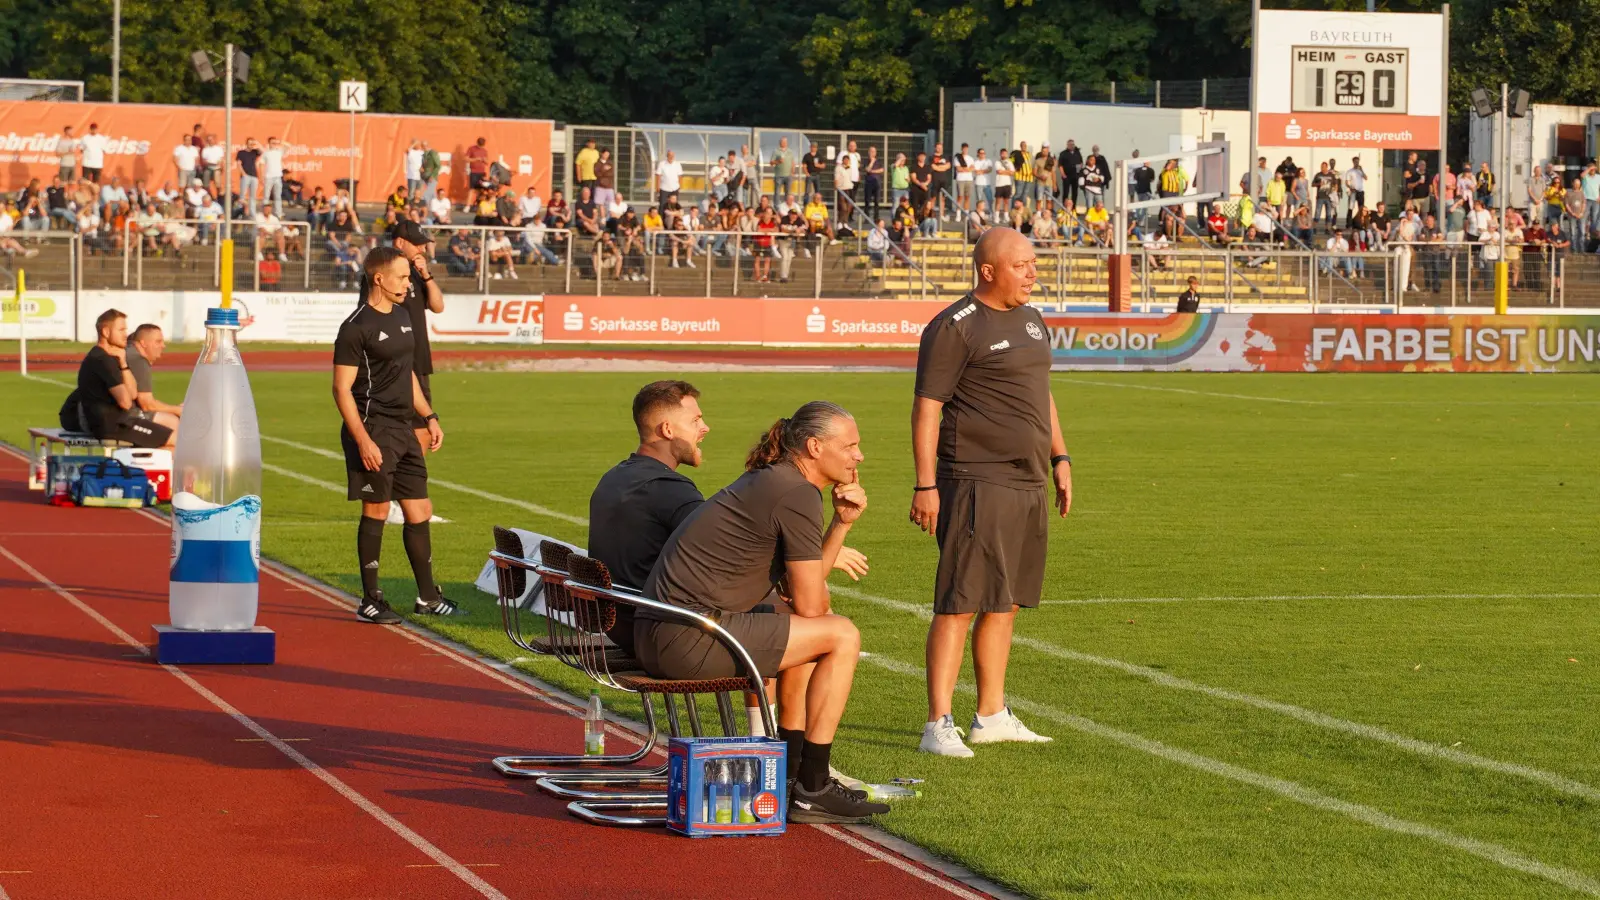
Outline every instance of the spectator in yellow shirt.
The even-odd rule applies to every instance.
[[[811,235],[825,235],[829,240],[830,244],[838,244],[829,217],[829,212],[821,193],[814,193],[811,200],[805,207],[803,213]]]
[[[1084,215],[1084,220],[1088,225],[1095,242],[1103,246],[1110,246],[1110,223],[1109,212],[1104,206],[1102,200],[1097,199]]]
[[[600,156],[593,137],[585,141],[584,147],[576,154],[574,162],[576,179],[581,188],[589,188],[592,193],[597,184],[595,166]]]

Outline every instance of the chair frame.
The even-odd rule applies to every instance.
[[[759,706],[766,735],[777,734],[776,720],[760,673],[745,648],[714,619],[607,584],[590,584],[574,576],[571,571],[496,550],[489,555],[497,567],[503,620],[508,637],[517,647],[539,655],[552,655],[603,685],[641,695],[647,737],[637,752],[626,756],[504,756],[494,759],[495,768],[508,777],[534,778],[540,791],[568,801],[568,813],[592,823],[615,826],[654,826],[665,823],[667,764],[648,769],[619,768],[643,761],[657,746],[659,736],[650,692],[619,685],[616,676],[635,673],[613,671],[614,660],[604,633],[611,606],[620,605],[655,611],[655,618],[692,625],[708,633],[730,652],[748,685],[744,689],[760,698]],[[514,575],[520,570],[535,572],[544,584],[549,638],[545,648],[523,634]],[[739,733],[730,694],[726,691],[715,694],[720,722],[726,735]],[[685,693],[684,698],[691,734],[704,735],[695,694]],[[682,735],[673,693],[662,692],[671,737]],[[580,790],[584,786],[609,788],[605,790]]]

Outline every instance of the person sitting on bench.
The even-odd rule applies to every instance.
[[[836,404],[814,400],[772,426],[747,457],[745,474],[701,504],[669,538],[644,587],[645,596],[711,617],[746,650],[762,676],[779,680],[779,736],[789,744],[790,822],[858,822],[889,809],[830,777],[829,762],[832,743],[849,694],[860,650],[860,633],[850,619],[832,613],[826,575],[835,563],[848,532],[868,504],[856,470],[862,459],[859,430],[851,414]],[[638,610],[634,638],[640,663],[654,677],[678,680],[722,678],[740,674],[731,653],[698,626],[655,619],[649,609]],[[834,518],[824,530],[821,490],[830,491]],[[782,599],[775,605],[762,603],[773,587],[781,584]]]
[[[137,327],[129,337],[126,355],[126,361],[135,381],[137,393],[136,406],[157,423],[172,429],[171,442],[175,444],[177,432],[182,413],[182,406],[164,403],[154,396],[152,367],[164,354],[165,342],[162,330],[156,324],[146,323]]]
[[[141,448],[158,448],[171,445],[172,429],[149,418],[137,405],[138,388],[127,360],[127,329],[125,313],[109,308],[96,319],[97,343],[89,351],[80,365],[76,388],[68,397],[59,412],[60,426],[67,431],[87,432],[102,440],[122,441]]]
[[[606,565],[616,584],[641,590],[670,536],[705,500],[694,481],[679,471],[680,466],[698,467],[702,460],[700,445],[709,431],[699,404],[700,391],[686,381],[656,381],[642,387],[633,399],[632,414],[640,443],[634,453],[611,468],[599,481],[590,498],[588,554]],[[632,607],[618,606],[615,626],[607,632],[609,639],[632,655],[634,648],[634,619]],[[865,555],[843,546],[834,565],[857,581],[868,569]]]

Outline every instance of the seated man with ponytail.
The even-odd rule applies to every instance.
[[[780,736],[789,743],[791,822],[856,822],[889,809],[842,785],[828,772],[831,747],[851,687],[860,647],[860,633],[849,619],[832,613],[826,577],[838,557],[848,531],[866,508],[866,496],[855,471],[863,458],[854,417],[836,404],[814,400],[772,426],[748,456],[745,474],[698,507],[671,536],[647,579],[644,595],[712,617],[745,648],[764,677],[778,676]],[[715,640],[695,627],[651,619],[649,610],[639,610],[635,628],[636,653],[646,670],[659,678],[696,679],[732,676],[737,670],[733,659]],[[763,600],[779,585],[789,608],[781,612]],[[821,492],[830,491],[834,517],[824,529]]]

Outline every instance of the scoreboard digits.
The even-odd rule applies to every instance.
[[[1408,82],[1409,51],[1404,49],[1294,46],[1292,50],[1292,112],[1330,112],[1407,113],[1406,86]]]

